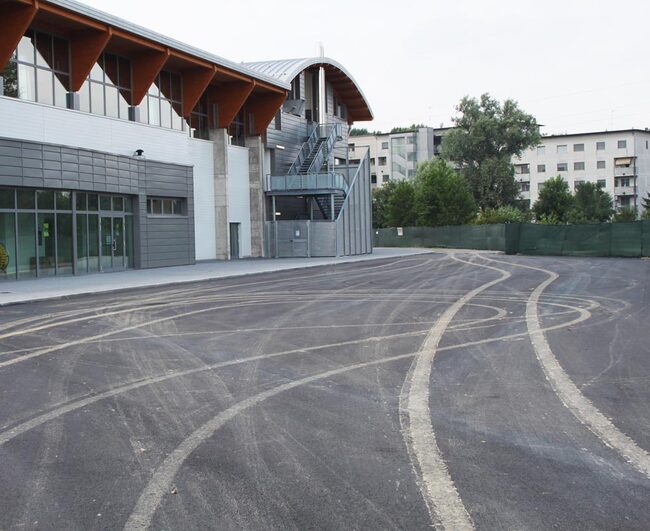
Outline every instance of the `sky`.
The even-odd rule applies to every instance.
[[[477,97],[486,92],[500,100],[515,99],[523,110],[535,116],[544,134],[553,134],[650,127],[650,41],[646,38],[650,11],[650,2],[639,0],[389,0],[328,0],[324,1],[254,0],[175,0],[81,0],[91,6],[235,62],[318,56],[318,43],[323,43],[325,54],[343,64],[361,86],[376,118],[371,122],[360,122],[354,125],[382,131],[421,122],[434,127],[451,125],[456,106],[463,96]]]

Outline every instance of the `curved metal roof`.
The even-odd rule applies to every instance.
[[[312,66],[324,66],[328,80],[335,89],[348,108],[348,113],[350,121],[370,121],[374,117],[369,104],[359,85],[347,70],[339,62],[327,57],[314,57],[310,58],[304,58],[243,63],[246,67],[263,75],[269,76],[288,84],[301,72]]]

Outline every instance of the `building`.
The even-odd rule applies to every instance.
[[[392,133],[351,136],[348,143],[350,163],[355,165],[367,151],[370,158],[371,181],[373,186],[380,186],[391,180],[395,181],[414,178],[418,164],[432,159],[436,153],[436,149],[440,144],[440,136],[434,135],[434,129],[429,127],[422,127],[411,131]]]
[[[635,129],[544,136],[539,146],[525,151],[520,158],[513,159],[516,180],[520,183],[522,198],[528,200],[531,205],[536,201],[546,179],[560,175],[569,183],[570,190],[574,190],[580,183],[591,182],[599,185],[614,198],[614,205],[617,210],[630,206],[640,211],[642,200],[650,189],[650,131]]]
[[[367,160],[353,167],[345,164],[346,136],[352,121],[373,119],[370,107],[354,80],[341,65],[325,57],[290,62],[293,68],[265,72],[263,63],[245,65],[223,59],[70,0],[6,0],[0,3],[0,280],[188,264],[195,261],[269,255],[269,235],[280,234],[280,246],[275,238],[271,256],[329,254],[336,255],[369,252],[369,218],[364,201],[370,190]],[[287,250],[282,234],[295,235],[284,226],[293,221],[289,206],[280,221],[268,208],[275,196],[310,198],[313,210],[320,197],[335,197],[338,204],[326,221],[314,213],[308,225],[315,248]],[[285,178],[286,189],[279,190],[270,175]],[[302,161],[310,156],[317,161],[305,169]],[[363,189],[365,172],[368,176],[367,194]]]

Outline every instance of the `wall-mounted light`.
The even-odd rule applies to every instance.
[[[277,211],[275,213],[276,216],[281,216],[281,212]]]
[[[285,150],[285,146],[281,145],[276,145],[276,149],[283,150]]]

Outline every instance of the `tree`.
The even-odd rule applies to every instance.
[[[376,188],[372,191],[372,206],[373,226],[376,228],[384,228],[389,226],[386,220],[386,209],[388,200],[395,186],[395,181],[388,181],[380,187]]]
[[[574,206],[569,212],[567,220],[572,223],[595,223],[609,221],[614,211],[612,197],[599,186],[590,182],[584,182],[577,186],[574,198]]]
[[[532,209],[538,221],[561,223],[567,223],[569,213],[574,205],[574,198],[570,192],[568,184],[560,175],[545,181],[544,187],[540,190],[538,199],[534,204]]]
[[[415,192],[414,187],[411,181],[401,180],[396,183],[392,189],[386,203],[385,214],[385,220],[388,226],[395,227],[411,226],[415,225],[416,219],[416,214],[414,202],[415,196]]]
[[[453,120],[456,127],[447,133],[442,144],[442,156],[447,160],[457,164],[468,183],[476,201],[481,208],[493,208],[514,204],[519,194],[518,188],[514,177],[514,170],[511,160],[513,156],[520,156],[525,149],[538,145],[541,139],[538,125],[534,117],[522,111],[514,100],[505,100],[502,105],[488,94],[483,94],[479,100],[465,96],[456,108],[460,115]]]
[[[469,222],[476,215],[476,205],[465,179],[460,175],[442,159],[435,159],[419,165],[414,179],[415,189],[415,207],[417,211],[417,223],[424,226],[457,225]]]
[[[646,197],[642,199],[642,205],[645,211],[650,210],[650,193],[649,191],[646,195]]]
[[[411,132],[417,130],[417,129],[427,127],[426,125],[422,124],[415,124],[415,123],[410,126],[406,127],[394,127],[390,130],[389,134],[400,133]]]
[[[629,206],[624,208],[620,211],[614,215],[614,222],[631,222],[637,220],[637,213],[634,207]]]

